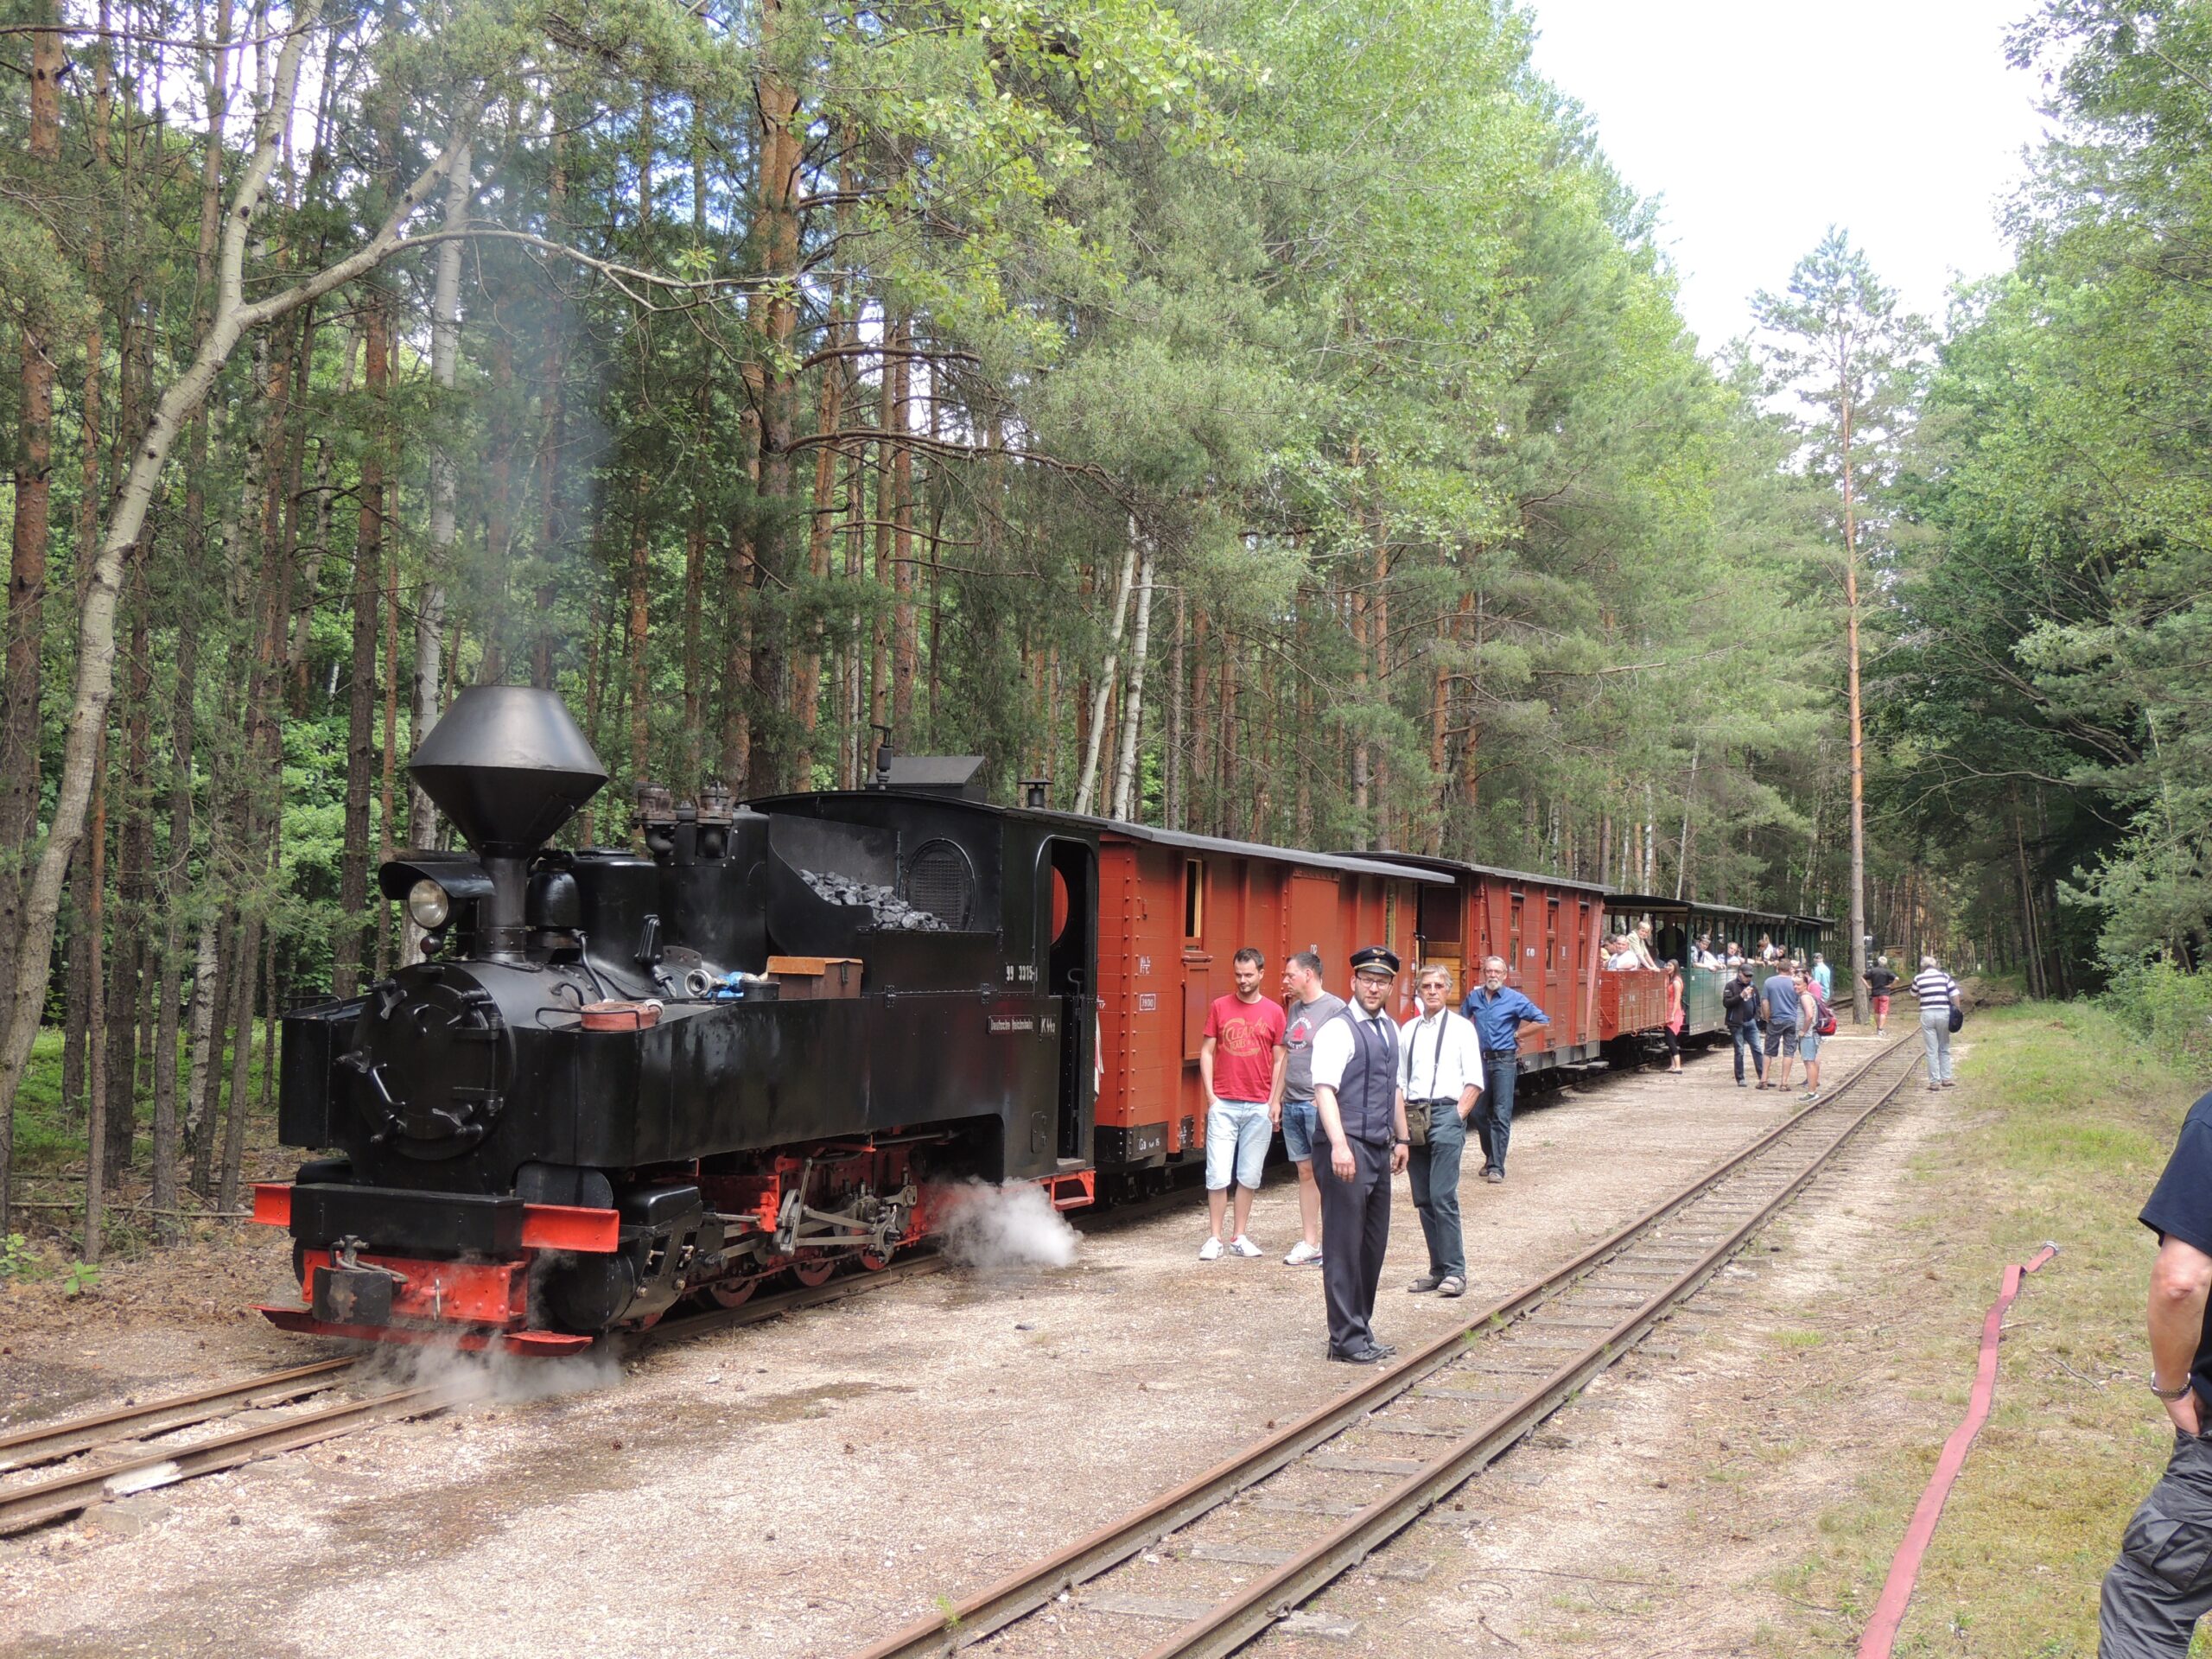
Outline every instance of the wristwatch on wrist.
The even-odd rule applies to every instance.
[[[2150,1376],[2147,1385],[2150,1392],[2164,1402],[2170,1403],[2177,1402],[2189,1395],[2193,1387],[2193,1378],[2186,1376],[2182,1383],[2171,1391],[2160,1387],[2154,1371]]]
[[[1394,1137],[1392,1143],[1393,1147],[1409,1147],[1409,1139],[1403,1137]]]

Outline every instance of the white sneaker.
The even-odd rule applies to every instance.
[[[1321,1253],[1319,1249],[1305,1241],[1301,1238],[1283,1258],[1284,1264],[1294,1266],[1304,1265],[1319,1258]]]
[[[1229,1248],[1232,1254],[1243,1258],[1257,1258],[1264,1253],[1245,1236],[1240,1234],[1231,1243]]]
[[[1211,1262],[1218,1259],[1223,1255],[1224,1246],[1218,1236],[1210,1236],[1198,1251],[1198,1259],[1203,1262]]]

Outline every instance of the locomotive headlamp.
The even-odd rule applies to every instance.
[[[450,914],[450,900],[446,890],[435,880],[424,877],[414,883],[408,893],[407,907],[410,917],[417,926],[426,931],[435,929],[444,925]]]

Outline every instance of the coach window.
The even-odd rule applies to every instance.
[[[1547,929],[1546,949],[1546,968],[1548,972],[1558,964],[1560,956],[1557,937],[1559,910],[1559,899],[1551,897],[1547,902],[1546,922]]]
[[[1512,975],[1517,979],[1522,971],[1523,961],[1522,955],[1522,920],[1524,894],[1512,893],[1510,901],[1509,947],[1507,956]]]
[[[1194,858],[1184,861],[1184,938],[1187,940],[1198,939],[1203,934],[1205,869],[1204,860]]]

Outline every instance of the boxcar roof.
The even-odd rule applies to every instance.
[[[1096,827],[1100,833],[1151,842],[1168,847],[1236,856],[1250,856],[1435,885],[1451,885],[1449,877],[1410,863],[1360,855],[1330,854],[1198,835],[1109,819],[1054,814]]]
[[[1719,915],[1732,915],[1764,922],[1785,922],[1805,919],[1783,913],[1657,895],[1637,894],[1608,888],[1606,894],[1608,904],[1623,909],[1693,910]]]
[[[1484,866],[1436,855],[1394,851],[1382,855],[1389,860],[1453,878],[1462,874],[1477,874],[1531,885],[1569,889],[1592,893],[1604,893],[1601,885],[1561,876],[1524,872],[1500,867]],[[1364,857],[1369,855],[1347,854],[1346,857]]]
[[[1010,806],[932,792],[913,791],[915,798],[931,805],[1054,824],[1079,826],[1096,834],[1117,836],[1182,849],[1233,856],[1257,857],[1362,874],[1436,885],[1451,885],[1450,878],[1427,868],[1361,855],[1331,854],[1192,834],[1100,817],[1045,809]],[[765,797],[746,803],[752,808],[782,807],[838,799],[878,801],[906,793],[894,787],[887,790],[820,791]]]

